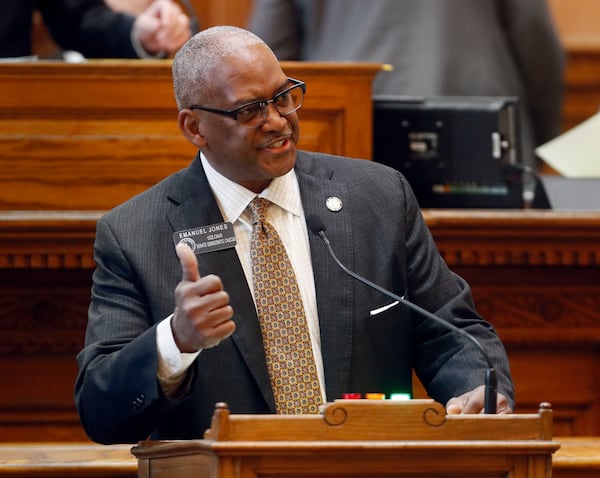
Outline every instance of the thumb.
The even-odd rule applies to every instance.
[[[183,243],[178,243],[175,248],[182,268],[182,280],[194,282],[200,279],[200,275],[196,256],[189,246]]]

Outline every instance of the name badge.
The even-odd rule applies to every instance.
[[[173,235],[173,239],[176,246],[179,243],[184,243],[190,247],[195,254],[200,254],[235,247],[236,241],[233,226],[231,222],[214,224],[176,232]]]

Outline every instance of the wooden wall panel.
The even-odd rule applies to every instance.
[[[248,20],[253,4],[253,0],[215,0],[211,1],[197,0],[190,0],[200,21],[202,29],[217,25],[233,25],[243,27],[247,27]]]
[[[42,63],[0,65],[0,206],[0,210],[88,210],[109,209],[189,164],[196,152],[179,131],[172,87],[170,60],[154,61],[128,60],[98,60],[83,64]],[[289,62],[282,65],[287,73],[308,83],[305,101],[299,114],[302,133],[299,148],[370,159],[372,138],[371,83],[380,66],[375,64],[314,64]]]
[[[600,45],[598,48],[586,49],[573,49],[568,52],[568,56],[565,83],[565,97],[563,109],[563,130],[568,130],[596,114],[600,111]]]
[[[515,382],[518,411],[536,411],[539,401],[549,401],[553,405],[556,435],[600,435],[600,283],[598,276],[600,265],[600,213],[564,213],[549,211],[431,211],[424,212],[440,251],[450,267],[465,278],[471,285],[477,308],[496,328],[508,351]]]
[[[600,47],[600,25],[597,20],[598,10],[598,3],[588,0],[547,0],[553,16],[558,30],[562,40],[568,49],[576,47],[589,47],[596,48]]]
[[[569,130],[600,111],[600,24],[598,20],[598,6],[597,2],[586,0],[547,0],[551,9],[561,38],[567,53],[567,67],[565,77],[565,99],[563,109],[563,130]]]

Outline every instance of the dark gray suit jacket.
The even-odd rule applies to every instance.
[[[201,437],[208,425],[216,402],[227,402],[233,413],[271,413],[275,410],[254,304],[235,250],[230,249],[198,255],[200,274],[219,274],[230,296],[237,328],[234,334],[216,347],[201,352],[190,375],[191,393],[171,403],[162,394],[157,378],[156,324],[174,311],[173,290],[182,276],[171,236],[174,232],[223,221],[198,157],[189,166],[105,215],[98,223],[95,250],[96,265],[85,348],[78,356],[80,371],[76,385],[76,401],[84,427],[92,439],[101,442],[134,442],[147,437],[184,439]],[[430,236],[408,184],[397,171],[372,162],[299,151],[296,169],[306,216],[315,213],[325,222],[328,236],[340,260],[350,269],[399,295],[407,294],[412,301],[470,331],[480,340],[495,363],[499,374],[499,390],[512,401],[513,391],[506,355],[490,324],[475,313],[467,284],[447,269]],[[349,277],[333,262],[320,238],[310,234],[310,246],[316,287],[327,396],[330,402],[345,392],[410,392],[413,366],[431,396],[442,403],[483,383],[486,363],[473,345],[430,320],[411,314],[401,304],[373,317],[368,313],[393,301]],[[326,209],[326,198],[336,196],[344,205],[338,213]]]

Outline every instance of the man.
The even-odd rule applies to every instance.
[[[307,320],[291,325],[308,326],[322,402],[342,397],[345,392],[410,392],[413,366],[432,398],[446,404],[449,413],[478,413],[483,409],[483,377],[487,366],[478,349],[456,334],[347,276],[333,261],[320,238],[307,231],[306,218],[316,214],[327,226],[327,235],[343,264],[395,294],[400,294],[476,336],[495,364],[499,378],[498,412],[509,413],[513,406],[513,388],[505,352],[492,327],[475,313],[467,283],[449,271],[438,253],[406,181],[395,170],[376,163],[295,150],[299,135],[298,109],[302,103],[304,83],[286,77],[272,51],[255,34],[233,27],[215,27],[197,34],[176,54],[173,64],[174,89],[179,110],[179,126],[185,137],[200,150],[191,165],[105,215],[98,223],[95,250],[96,265],[85,347],[78,357],[80,370],[75,388],[76,402],[83,426],[92,439],[101,443],[134,442],[150,436],[162,439],[200,438],[209,424],[216,402],[226,402],[233,413],[272,413],[280,409],[271,382],[279,377],[271,371],[261,332],[262,300],[254,248],[255,221],[249,211],[258,196],[270,200],[267,219],[280,235],[297,278],[300,299],[275,307],[277,313],[301,303]],[[223,247],[211,249],[218,236]],[[284,385],[298,378],[292,374]]]
[[[546,0],[378,0],[372,3],[361,0],[255,0],[249,28],[269,44],[280,60],[329,61],[370,61],[391,64],[394,70],[380,73],[374,83],[374,93],[380,95],[400,95],[417,97],[438,96],[503,96],[518,97],[520,102],[520,122],[523,157],[525,165],[534,166],[534,148],[560,134],[565,55],[553,22]]]
[[[136,16],[114,12],[101,0],[3,0],[3,13],[0,19],[0,58],[28,56],[32,54],[32,17],[34,9],[39,9],[46,25],[54,40],[65,50],[74,50],[89,58],[146,58],[175,52],[191,35],[189,18],[185,15],[177,4],[170,0],[157,0],[148,6],[145,11]]]

